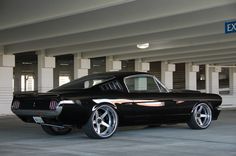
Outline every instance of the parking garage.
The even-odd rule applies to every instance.
[[[36,127],[24,126],[12,116],[11,104],[14,93],[23,92],[45,92],[81,77],[92,74],[114,71],[139,71],[154,74],[168,89],[177,89],[198,90],[202,92],[220,94],[223,100],[222,109],[235,109],[236,105],[236,22],[236,0],[197,0],[169,0],[114,0],[110,1],[104,0],[48,0],[26,0],[22,1],[14,0],[0,0],[0,6],[0,123],[4,126],[0,128],[2,136],[7,143],[14,148],[19,140],[15,139],[14,135],[22,135],[24,131],[37,131]],[[123,140],[127,141],[127,145],[136,146],[136,133],[143,138],[151,137],[158,138],[163,144],[163,150],[170,145],[174,149],[173,153],[178,153],[183,155],[194,154],[193,146],[200,143],[212,146],[216,146],[223,150],[229,150],[229,155],[235,155],[235,141],[231,139],[235,137],[235,126],[229,126],[234,123],[235,111],[225,111],[218,124],[213,124],[217,130],[210,129],[206,134],[197,132],[201,139],[190,137],[184,137],[184,132],[191,136],[194,132],[186,132],[183,125],[176,126],[165,126],[160,129],[154,129],[138,128],[130,131],[120,130],[121,137],[116,137],[111,143],[123,148],[120,144]],[[15,125],[19,125],[21,130],[8,139],[3,136],[10,136],[5,130],[15,129]],[[149,151],[149,147],[154,151],[155,146],[150,146],[156,141],[148,139],[142,143],[147,145],[144,151]],[[24,144],[29,144],[30,140],[39,139],[35,133],[29,133]],[[188,153],[179,152],[177,146],[183,147],[192,144]],[[70,137],[58,138],[53,141],[71,140],[76,143],[74,133]],[[180,138],[174,137],[174,133],[169,132],[169,127],[180,133]],[[74,149],[66,148],[65,153],[73,155]],[[0,143],[0,151],[13,154],[6,149],[2,148]],[[39,143],[44,151],[51,152]],[[82,142],[89,146],[81,135]],[[185,140],[182,145],[177,144],[181,140]],[[212,138],[222,134],[217,140]],[[205,151],[209,153],[213,149],[209,148]],[[112,151],[115,147],[111,146],[108,150]],[[161,135],[153,134],[157,130]],[[166,138],[162,136],[162,134],[171,136]],[[225,127],[232,130],[223,131]],[[58,154],[64,152],[58,149]],[[145,133],[150,131],[150,136]],[[125,149],[129,153],[131,149]],[[163,155],[171,154],[163,152]],[[55,145],[52,141],[48,143]],[[105,153],[101,151],[98,155]],[[46,137],[41,140],[46,141]],[[29,151],[34,152],[34,148]]]
[[[226,27],[226,23],[235,20],[235,0],[219,1],[202,1],[198,2],[181,0],[180,2],[173,1],[171,6],[167,1],[150,1],[146,3],[142,1],[125,1],[121,0],[109,1],[92,1],[78,1],[71,3],[64,1],[56,2],[52,1],[48,2],[28,1],[21,2],[15,1],[1,1],[0,54],[0,89],[0,114],[10,114],[10,104],[14,92],[25,91],[31,91],[46,92],[53,88],[80,77],[94,73],[113,71],[141,71],[153,73],[170,89],[183,89],[198,90],[209,93],[220,93],[223,98],[223,107],[234,107],[236,85],[235,60],[235,33],[225,33],[227,28],[233,30],[233,25]]]

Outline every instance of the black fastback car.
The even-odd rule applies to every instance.
[[[208,127],[212,120],[216,120],[220,112],[218,108],[222,101],[221,96],[214,94],[209,94],[185,90],[179,91],[169,90],[154,76],[147,73],[137,72],[109,72],[107,73],[95,74],[83,77],[44,93],[23,93],[15,94],[11,108],[14,113],[23,121],[40,124],[45,132],[55,135],[61,135],[69,133],[73,127],[82,127],[87,136],[94,138],[106,138],[110,137],[115,133],[117,126],[134,125],[148,125],[176,123],[187,123],[190,128],[195,129],[204,129]]]

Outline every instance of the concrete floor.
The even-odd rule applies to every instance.
[[[44,133],[38,125],[30,124],[25,124],[15,117],[0,117],[0,156],[15,156],[22,155],[47,156],[51,155],[62,156],[100,156],[109,155],[116,156],[120,155],[151,156],[158,155],[165,156],[169,155],[174,156],[197,156],[201,155],[214,156],[236,156],[236,111],[223,111],[218,120],[213,122],[209,128],[205,130],[192,130],[187,127],[186,124],[170,125],[165,125],[161,127],[157,128],[133,127],[128,127],[120,129],[118,131],[112,138],[104,140],[93,140],[86,137],[85,134],[80,131],[75,131],[68,135],[64,136],[50,136]]]

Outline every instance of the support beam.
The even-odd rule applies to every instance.
[[[2,47],[0,50],[0,115],[12,114],[10,109],[13,96],[13,75],[13,68],[15,65],[15,56],[13,55],[5,55],[3,54],[4,52]]]
[[[231,63],[235,62],[236,63],[235,59],[236,61],[236,55],[231,55],[233,56],[227,56],[223,57],[223,56],[220,58],[210,58],[203,61],[196,61],[198,60],[194,61],[193,60],[194,64],[220,64],[230,62]]]
[[[232,61],[228,60],[225,62],[217,63],[217,65],[224,66],[235,66],[236,64],[236,60]]]
[[[149,48],[145,50],[137,50],[130,51],[119,49],[114,57],[115,59],[124,60],[129,59],[142,58],[145,56],[146,58],[151,57],[151,60],[144,60],[149,62],[156,61],[158,61],[156,59],[152,60],[153,57],[157,57],[156,58],[169,55],[185,54],[190,53],[196,53],[205,51],[209,51],[210,52],[214,50],[220,50],[229,49],[233,50],[236,48],[235,41],[236,40],[232,41],[221,41],[213,43],[208,44],[206,41],[206,43],[185,45],[187,46],[165,47],[161,48],[162,46],[160,45],[159,47]],[[108,50],[107,52],[113,53],[117,50],[113,49],[113,51]],[[87,56],[91,55],[88,52]],[[95,52],[94,55],[96,55]]]
[[[165,31],[169,29],[175,29],[181,27],[188,27],[205,23],[209,23],[217,21],[222,21],[226,19],[231,19],[235,17],[234,11],[229,12],[228,10],[235,9],[235,4],[225,3],[221,2],[217,4],[218,3],[206,2],[194,2],[188,3],[185,1],[181,3],[177,3],[173,4],[175,8],[171,7],[168,2],[162,1],[160,6],[158,1],[154,0],[150,0],[149,3],[142,1],[137,1],[134,3],[130,3],[126,5],[122,5],[115,7],[110,7],[106,9],[102,9],[95,12],[91,12],[86,14],[71,16],[67,18],[61,18],[49,21],[46,21],[39,23],[8,30],[1,32],[2,41],[0,38],[0,44],[9,44],[16,43],[33,40],[47,38],[52,38],[58,36],[86,32],[94,30],[107,28],[112,27],[119,25],[123,25],[132,23],[132,32],[135,30],[141,34],[145,31],[149,31],[151,33],[154,31],[160,30]],[[146,24],[140,24],[145,28],[137,30],[137,21],[141,22],[145,21]],[[44,31],[46,30],[40,28],[50,27],[52,25],[58,25],[49,31]],[[125,36],[127,33],[131,33],[131,29],[121,29]],[[150,23],[146,22],[151,19],[158,19],[157,21]],[[176,24],[170,26],[169,22],[169,20]],[[130,15],[130,10],[135,11]],[[146,8],[150,8],[147,13]],[[220,6],[223,4],[221,3],[229,5]],[[14,33],[10,35],[9,33]],[[82,23],[79,21],[83,21]],[[211,29],[207,29],[208,31]],[[108,34],[111,36],[109,32]],[[162,18],[167,17],[169,18]]]
[[[38,91],[41,92],[46,92],[53,88],[53,80],[54,82],[53,75],[53,70],[55,67],[55,57],[49,57],[45,56],[45,52],[44,50],[40,50],[38,53]]]
[[[236,52],[234,51],[230,52],[229,54],[227,53],[225,54],[224,52],[217,54],[219,53],[214,54],[214,52],[212,55],[206,56],[202,55],[204,56],[200,56],[194,57],[194,56],[191,58],[187,58],[186,57],[185,62],[202,62],[207,61],[218,60],[222,60],[234,57],[236,57]],[[171,63],[182,62],[182,59],[181,61],[177,60],[178,61],[174,60],[172,61],[171,62]]]
[[[209,67],[210,69],[209,64],[206,64],[205,67],[205,92],[208,93],[209,93],[209,88],[210,84],[209,86],[210,79],[209,74],[210,76],[210,72]]]
[[[236,68],[229,68],[229,80],[230,90],[230,94],[236,96]]]
[[[143,63],[142,59],[136,59],[135,62],[135,71],[144,72],[146,72],[150,70],[150,63],[144,62]]]
[[[175,64],[168,64],[168,62],[161,62],[161,78],[162,84],[163,82],[168,89],[173,89],[173,73],[175,70]]]
[[[114,71],[118,71],[121,70],[122,66],[121,65],[121,61],[115,60],[114,61],[113,56],[107,56],[106,59],[106,72]]]
[[[11,1],[5,1],[3,5],[4,5],[4,8],[2,8],[3,14],[0,14],[1,23],[0,28],[0,30],[14,28],[22,26],[35,24],[44,22],[61,18],[75,15],[79,14],[83,14],[96,10],[103,9],[114,6],[119,5],[130,2],[129,0],[111,0],[113,1],[102,0],[96,1],[98,0],[88,0],[84,1],[78,0],[69,2],[67,1],[60,0],[44,1],[45,0],[39,1],[30,1],[32,0],[19,2],[18,0],[13,0]],[[39,7],[35,7],[32,11],[32,6],[41,6]]]
[[[190,64],[192,60],[196,60],[200,57],[201,58],[212,58],[216,57],[220,55],[220,56],[224,55],[232,55],[230,56],[236,55],[236,48],[231,48],[227,49],[212,50],[202,51],[198,51],[190,52],[192,51],[186,52],[175,54],[163,54],[162,56],[154,57],[145,58],[144,60],[148,62],[153,62],[163,60],[167,60],[172,63],[183,63],[187,61],[188,61]]]
[[[177,36],[180,38],[169,41],[159,41],[155,40],[159,37],[153,36],[153,34],[144,34],[146,35],[141,35],[129,37],[115,39],[111,40],[107,40],[95,42],[84,44],[78,44],[66,46],[60,46],[56,48],[53,48],[47,49],[47,54],[50,56],[58,55],[58,53],[60,54],[64,54],[70,52],[76,52],[82,50],[83,50],[83,52],[109,49],[119,47],[129,46],[137,44],[137,41],[142,42],[146,42],[147,40],[151,43],[153,48],[153,44],[158,47],[169,47],[171,41],[171,46],[172,48],[177,47],[182,47],[190,45],[195,45],[208,44],[225,41],[231,41],[236,40],[236,34],[235,36],[231,36],[230,38],[224,34],[205,35],[201,36],[192,37],[182,38],[182,36]],[[126,58],[130,56],[125,54]],[[130,59],[134,59],[136,58],[132,58]]]
[[[74,79],[80,78],[84,76],[88,75],[88,70],[89,70],[91,66],[90,63],[90,59],[85,59],[81,57],[81,53],[78,53],[74,54]]]
[[[0,56],[2,54],[3,56],[4,52],[4,46],[0,46]]]
[[[138,34],[136,34],[128,33],[132,30],[128,28],[122,28],[121,30],[117,31],[117,28],[116,28],[101,30],[79,34],[75,34],[71,35],[57,37],[32,41],[12,44],[6,46],[6,52],[9,53],[14,53],[26,51],[30,51],[41,48],[45,48],[46,49],[51,48],[55,48],[59,46],[63,46],[77,44],[85,44],[89,43],[115,39],[120,38],[124,38],[122,39],[126,40],[126,38],[137,36],[141,37],[146,36],[147,38],[151,38],[156,41],[171,40],[187,38],[200,36],[213,35],[217,35],[222,34],[222,23],[224,20],[219,22],[203,25],[196,25],[188,28],[184,27],[184,28],[160,32],[147,32],[147,28],[143,34],[139,31],[138,30]],[[84,56],[89,58],[90,56],[95,57],[104,56],[103,52],[98,54],[100,55],[93,56],[93,52],[90,53],[92,54],[88,53],[88,56]],[[71,51],[65,51],[64,55],[65,54],[71,53]],[[125,33],[124,34],[124,36],[119,35],[120,32]],[[110,52],[112,53],[108,55],[115,55],[115,52]],[[124,32],[125,29],[127,29],[129,32]],[[138,40],[136,37],[136,41]],[[123,53],[127,53],[126,51]],[[141,35],[143,36],[138,36]]]
[[[209,85],[209,92],[212,93],[219,94],[219,72],[221,72],[221,67],[210,67],[209,70],[209,83],[208,81]]]
[[[186,63],[185,66],[185,83],[186,89],[191,90],[197,90],[197,72],[199,72],[199,66],[197,65],[192,65],[192,63]]]

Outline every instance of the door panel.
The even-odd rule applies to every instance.
[[[166,106],[173,104],[168,100],[163,98],[163,93],[160,93],[160,89],[154,77],[149,75],[136,75],[129,77],[125,78],[125,81],[127,88],[129,96],[132,98],[133,102],[131,108],[135,113],[135,120],[139,122],[147,123],[151,123],[158,122],[162,121],[163,116],[166,112]]]
[[[159,122],[157,123],[164,122],[165,122],[165,117],[169,115],[170,112],[169,111],[177,104],[172,99],[168,97],[167,93],[132,93],[135,94],[133,100],[133,104],[136,105],[136,109],[140,110],[139,113],[140,117],[141,116],[147,120],[152,123]]]

